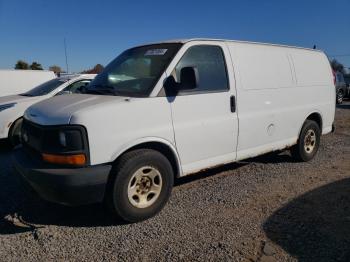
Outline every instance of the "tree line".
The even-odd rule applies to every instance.
[[[42,65],[34,61],[30,66],[27,62],[26,62],[22,60],[21,60],[17,61],[17,62],[15,66],[15,69],[19,69],[26,70],[30,69],[33,70],[43,70]]]
[[[330,62],[332,69],[336,72],[340,72],[344,74],[346,73],[345,70],[345,69],[344,65],[335,59],[334,59]]]
[[[26,70],[43,70],[43,68],[41,64],[35,61],[30,64],[23,60],[18,60],[14,67],[15,69]],[[80,72],[80,73],[91,74],[97,74],[101,72],[104,68],[104,66],[100,64],[96,64],[93,68],[87,69]],[[65,73],[65,72],[60,66],[56,65],[53,65],[49,67],[49,70],[54,72],[56,74]]]

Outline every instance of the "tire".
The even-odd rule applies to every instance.
[[[291,151],[292,155],[295,159],[299,161],[306,162],[312,160],[315,156],[318,150],[320,143],[320,137],[321,133],[319,125],[314,121],[310,120],[306,120],[303,126],[296,145],[292,147]]]
[[[21,143],[20,137],[21,135],[21,128],[23,119],[21,118],[17,120],[12,124],[12,125],[10,129],[8,139],[11,146],[14,147]]]
[[[342,104],[344,98],[344,94],[343,90],[339,90],[337,93],[336,102],[338,104]]]
[[[170,196],[174,180],[174,176],[172,166],[166,157],[157,151],[149,149],[138,149],[127,153],[120,158],[112,169],[109,183],[105,200],[108,207],[112,212],[118,218],[127,222],[138,222],[149,218],[155,215],[164,207]]]

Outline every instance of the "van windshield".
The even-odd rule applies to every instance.
[[[42,96],[48,94],[60,86],[68,80],[69,79],[64,79],[56,78],[51,80],[50,80],[36,87],[25,93],[21,94],[23,96],[31,96],[29,97],[38,96]]]
[[[108,95],[139,97],[144,97],[148,96],[164,71],[180,48],[182,44],[178,43],[170,43],[168,44],[161,44],[149,45],[130,49],[125,51],[109,64],[90,84],[86,89],[85,93]]]

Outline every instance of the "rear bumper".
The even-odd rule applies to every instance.
[[[50,166],[36,159],[32,158],[21,148],[19,148],[14,151],[12,159],[14,168],[31,186],[42,198],[51,202],[68,205],[78,205],[94,203],[103,201],[108,177],[112,166],[110,164],[77,168],[66,168]]]

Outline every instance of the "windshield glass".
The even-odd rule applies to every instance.
[[[57,88],[68,80],[69,79],[62,79],[57,78],[50,80],[38,86],[23,94],[21,95],[28,96],[42,96],[48,94]]]
[[[164,71],[181,46],[183,44],[169,44],[158,44],[139,47],[127,50],[120,55],[107,66],[90,84],[86,89],[86,93],[90,93],[106,95],[131,96],[138,97],[143,97],[148,96]]]

